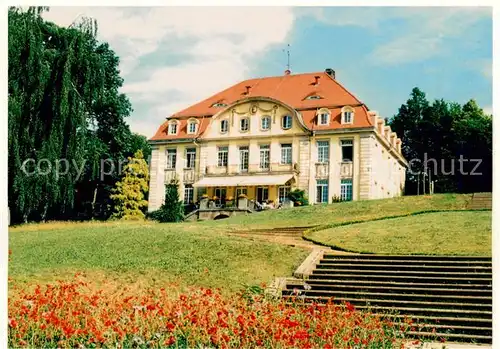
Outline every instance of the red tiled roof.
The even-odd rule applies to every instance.
[[[170,118],[180,119],[180,125],[178,135],[166,135],[167,121],[161,125],[152,140],[191,138],[197,135],[187,135],[187,118],[194,117],[200,120],[199,134],[203,133],[208,123],[208,117],[202,122],[204,116],[210,117],[224,109],[211,106],[221,101],[229,105],[241,99],[251,97],[269,97],[280,101],[292,107],[301,113],[305,123],[308,128],[317,130],[322,129],[355,128],[372,126],[372,121],[368,115],[366,106],[339,83],[329,75],[324,72],[310,73],[269,77],[245,80],[185,109],[174,114]],[[340,111],[342,107],[347,105],[354,107],[355,111],[354,124],[346,125],[340,125]],[[315,116],[317,108],[327,107],[332,113],[332,118],[330,124],[326,126],[317,125]],[[320,95],[322,99],[305,99],[312,95]],[[245,94],[249,85],[249,93]],[[317,76],[319,83],[315,84]]]

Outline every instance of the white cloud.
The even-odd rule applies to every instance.
[[[399,9],[389,12],[387,16],[406,20],[406,24],[407,30],[401,32],[388,42],[378,47],[372,54],[373,63],[386,64],[395,64],[406,63],[414,61],[420,61],[441,54],[445,49],[444,41],[449,38],[462,36],[472,26],[478,21],[488,16],[491,18],[491,10],[483,8],[457,8],[450,7],[446,8],[415,8]]]
[[[96,18],[98,23],[99,38],[110,43],[111,47],[121,59],[120,68],[125,81],[122,91],[128,94],[132,102],[149,102],[151,106],[149,111],[152,115],[133,115],[129,121],[133,130],[151,137],[164,118],[247,77],[248,70],[247,66],[258,56],[274,45],[283,44],[294,23],[294,14],[292,9],[283,7],[270,7],[262,12],[262,8],[250,7],[246,8],[238,7],[168,7],[141,9],[133,8],[101,8],[53,7],[44,17],[66,27],[80,15]],[[177,40],[186,39],[186,44],[180,49],[194,59],[186,63],[161,67],[154,71],[147,77],[137,77],[134,71],[141,57],[156,52],[162,41],[174,36]],[[165,98],[169,91],[175,91],[183,96],[169,101]],[[135,78],[133,83],[127,83],[127,76]],[[157,120],[153,126],[152,119]]]

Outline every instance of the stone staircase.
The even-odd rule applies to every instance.
[[[310,272],[299,274],[305,279],[288,279],[281,288],[281,296],[290,300],[300,294],[305,301],[325,302],[332,297],[337,302],[349,302],[358,309],[366,310],[376,313],[386,313],[392,318],[396,319],[405,317],[413,319],[415,325],[409,335],[416,338],[445,339],[450,342],[492,343],[492,263],[490,257],[373,255],[339,255],[328,251],[314,258]]]
[[[491,192],[487,192],[485,193],[473,193],[472,196],[471,200],[467,208],[470,209],[492,209],[492,194]]]

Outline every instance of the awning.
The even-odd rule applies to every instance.
[[[195,187],[213,187],[218,186],[225,187],[248,186],[254,186],[259,185],[263,186],[274,185],[282,185],[289,181],[289,180],[293,178],[293,174],[282,174],[278,175],[254,175],[252,176],[248,175],[242,176],[238,175],[232,176],[223,176],[205,177],[192,185]]]

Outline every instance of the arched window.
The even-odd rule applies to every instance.
[[[195,134],[197,130],[198,126],[198,121],[195,119],[190,119],[188,122],[188,134]]]
[[[261,119],[261,130],[269,130],[271,126],[271,117],[269,116],[263,116]]]
[[[168,134],[171,135],[176,135],[178,131],[178,121],[176,120],[171,120],[168,125]]]
[[[346,106],[342,108],[341,115],[341,123],[344,124],[353,124],[354,116],[354,110],[352,107]]]
[[[282,118],[282,128],[285,129],[290,129],[292,126],[292,116],[290,115],[284,115]]]
[[[329,125],[330,121],[330,112],[328,109],[324,108],[323,108],[319,110],[318,109],[317,115],[318,121],[318,125],[323,125],[321,126],[328,125]]]

